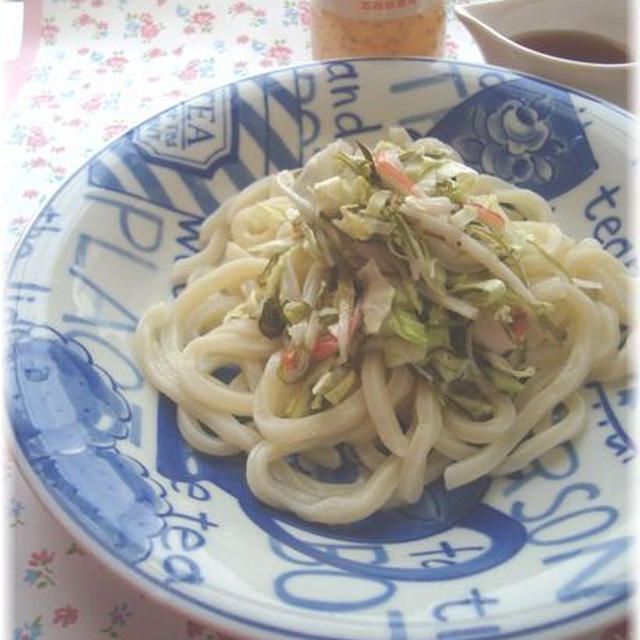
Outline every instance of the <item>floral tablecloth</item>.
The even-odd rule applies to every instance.
[[[91,155],[131,126],[182,99],[238,77],[310,59],[309,4],[306,0],[258,0],[250,2],[229,0],[26,0],[24,38],[19,57],[4,66],[3,200],[4,256],[6,260],[20,235],[55,190]],[[77,544],[45,510],[23,480],[7,453],[4,468],[12,489],[6,496],[4,527],[8,530],[10,549],[9,592],[13,594],[7,636],[14,640],[96,640],[114,638],[122,640],[220,640],[222,636],[159,606],[109,572]],[[482,58],[466,30],[454,20],[450,6],[446,57],[478,61]]]

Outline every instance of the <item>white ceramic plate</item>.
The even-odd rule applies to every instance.
[[[8,276],[9,410],[20,466],[44,502],[82,544],[122,576],[161,601],[222,630],[250,638],[401,640],[537,637],[554,638],[601,629],[624,617],[631,589],[630,550],[633,544],[625,471],[636,453],[630,426],[631,388],[590,384],[584,389],[590,408],[587,433],[511,477],[477,482],[447,495],[439,484],[430,486],[418,504],[345,527],[323,528],[261,506],[248,492],[240,458],[216,460],[193,452],[177,434],[174,406],[147,385],[132,355],[132,334],[145,307],[169,294],[169,268],[176,258],[194,252],[200,223],[220,202],[265,173],[296,166],[337,135],[372,143],[391,124],[403,124],[415,135],[433,134],[452,144],[472,166],[540,192],[553,203],[563,229],[576,236],[594,236],[633,270],[636,256],[629,240],[630,187],[626,180],[634,123],[627,113],[570,90],[495,68],[438,61],[377,59],[305,65],[242,80],[188,100],[134,128],[88,162],[50,201],[19,244]]]

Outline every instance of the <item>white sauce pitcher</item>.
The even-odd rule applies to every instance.
[[[638,68],[632,35],[633,15],[632,0],[489,0],[471,4],[455,6],[455,13],[473,36],[488,63],[521,71],[538,76],[594,94],[628,109],[632,107],[634,91],[634,78]],[[606,64],[580,61],[548,55],[518,44],[513,38],[523,34],[538,31],[576,31],[603,37],[613,41],[626,50],[631,61],[617,64]]]

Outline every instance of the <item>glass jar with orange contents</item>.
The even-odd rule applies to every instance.
[[[311,0],[311,30],[313,58],[326,59],[348,56],[442,56],[445,30],[445,0]]]

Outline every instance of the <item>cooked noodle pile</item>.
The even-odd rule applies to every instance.
[[[458,487],[485,475],[507,474],[521,469],[544,452],[578,435],[585,426],[586,408],[579,391],[587,380],[613,381],[626,375],[629,349],[628,321],[629,280],[622,265],[593,239],[574,241],[552,223],[549,206],[541,197],[465,167],[451,148],[431,137],[412,141],[403,130],[394,129],[372,149],[340,141],[330,144],[301,169],[263,178],[226,202],[201,226],[202,251],[175,264],[174,283],[186,285],[174,300],[153,305],[142,318],[135,338],[138,358],[151,384],[177,404],[179,431],[194,449],[217,456],[246,452],[246,475],[252,492],[268,505],[294,512],[303,519],[332,524],[356,521],[382,508],[418,501],[426,483],[442,475],[448,488]],[[358,472],[351,482],[320,481],[317,469],[337,469],[347,457]]]

